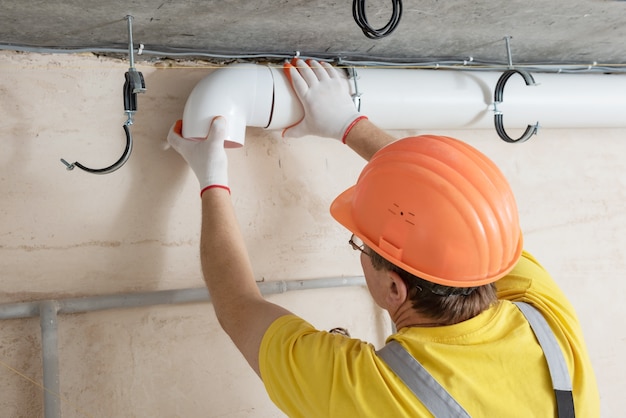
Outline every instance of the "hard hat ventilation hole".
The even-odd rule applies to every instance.
[[[406,220],[405,215],[406,214],[408,218],[409,217],[415,218],[415,214],[411,212],[406,212],[406,213],[402,210],[398,204],[394,203],[391,205],[393,206],[388,208],[388,211],[394,215],[398,215],[399,214],[402,218],[403,216],[405,222],[413,226],[417,225],[411,220],[407,219]]]
[[[400,210],[400,206],[398,204],[394,203],[393,202],[393,207],[388,208],[388,209],[393,215],[397,215],[397,211]],[[399,213],[402,215],[402,212]]]

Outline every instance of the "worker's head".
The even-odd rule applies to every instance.
[[[362,240],[369,252],[373,252],[372,264],[376,268],[394,268],[424,282],[422,289],[439,289],[441,293],[455,294],[470,293],[468,289],[491,284],[508,273],[519,259],[522,249],[522,238],[515,199],[508,183],[501,172],[491,160],[474,148],[453,138],[429,135],[401,139],[379,150],[364,168],[356,184],[336,198],[330,208],[334,218]],[[377,255],[383,261],[378,264]]]

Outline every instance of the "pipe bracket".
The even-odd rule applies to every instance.
[[[111,173],[122,167],[128,160],[132,151],[133,143],[132,135],[129,126],[133,124],[133,116],[137,109],[137,94],[146,92],[145,82],[142,73],[137,71],[134,64],[134,50],[132,34],[132,24],[133,16],[126,15],[129,41],[129,57],[130,65],[129,69],[125,74],[125,82],[123,88],[123,99],[125,112],[127,115],[127,120],[123,126],[126,137],[126,144],[125,149],[121,157],[114,163],[106,168],[94,169],[85,166],[78,162],[70,163],[61,157],[60,161],[65,165],[67,170],[70,171],[77,167],[86,172],[103,175]]]
[[[354,93],[351,96],[355,106],[360,113],[361,107],[361,98],[362,94],[359,90],[357,80],[358,80],[358,76],[356,68],[351,66],[352,67],[347,67],[348,77],[349,80],[352,84]]]
[[[84,171],[94,174],[100,174],[100,175],[112,173],[122,167],[128,160],[132,151],[133,144],[132,135],[128,126],[132,123],[129,119],[123,126],[126,137],[126,144],[125,149],[121,157],[114,163],[106,168],[96,169],[90,168],[85,166],[79,162],[70,163],[61,157],[60,161],[65,165],[67,170],[70,171],[77,167]]]
[[[515,139],[511,138],[506,132],[503,122],[503,113],[498,109],[498,105],[502,103],[505,86],[510,77],[517,73],[523,78],[527,86],[535,86],[537,85],[534,79],[530,73],[522,70],[513,69],[509,69],[502,74],[497,83],[494,94],[494,122],[496,131],[499,137],[506,142],[510,143],[525,142],[533,135],[537,134],[539,126],[539,121],[532,125],[529,124],[523,134],[519,138]]]

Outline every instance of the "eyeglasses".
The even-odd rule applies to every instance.
[[[366,247],[362,240],[358,237],[353,234],[348,242],[355,251],[357,250],[366,255],[369,255],[365,250]]]

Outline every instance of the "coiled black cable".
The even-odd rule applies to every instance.
[[[366,0],[353,0],[353,4],[352,11],[354,20],[361,29],[366,37],[373,39],[378,39],[386,36],[392,33],[396,28],[400,20],[402,13],[402,0],[392,0],[392,16],[386,25],[378,29],[371,28],[366,16]]]

